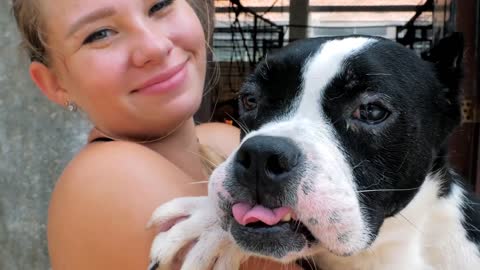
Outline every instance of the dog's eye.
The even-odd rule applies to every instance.
[[[363,104],[358,108],[357,108],[353,114],[353,118],[364,122],[368,124],[378,124],[382,122],[387,119],[390,114],[390,112],[382,107],[378,105],[372,104]]]
[[[256,98],[252,95],[247,94],[241,96],[241,101],[243,106],[246,111],[254,110],[257,106],[257,102]]]

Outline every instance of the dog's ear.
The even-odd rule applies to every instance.
[[[442,39],[427,52],[422,53],[422,58],[427,61],[433,63],[437,78],[443,86],[439,89],[435,102],[437,108],[443,115],[443,119],[440,130],[449,133],[461,123],[461,103],[462,93],[460,84],[463,76],[463,57],[464,39],[461,33],[455,32]]]
[[[459,32],[455,32],[438,41],[431,49],[421,54],[422,58],[427,61],[432,62],[435,66],[439,80],[447,86],[451,90],[459,89],[459,85],[463,75],[463,59],[464,41],[463,34]]]

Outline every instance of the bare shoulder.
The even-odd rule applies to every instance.
[[[228,155],[237,147],[240,141],[240,130],[233,126],[221,123],[207,123],[196,126],[197,137],[198,136],[201,143],[207,145],[223,154]]]
[[[146,230],[145,226],[153,211],[159,205],[175,197],[194,195],[203,195],[205,191],[189,183],[191,179],[163,157],[149,149],[137,144],[121,142],[110,142],[89,145],[72,160],[61,176],[53,192],[49,208],[48,227],[48,235],[49,251],[53,270],[72,269],[146,269],[148,264],[148,254],[155,232]]]

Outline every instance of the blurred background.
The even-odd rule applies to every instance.
[[[466,40],[465,58],[466,72],[463,87],[465,94],[463,123],[451,140],[452,149],[450,155],[453,164],[480,195],[480,153],[479,140],[480,102],[478,84],[480,77],[479,61],[480,25],[480,3],[476,0],[267,0],[197,0],[214,2],[216,12],[216,29],[212,43],[214,54],[211,59],[219,66],[218,73],[211,72],[218,80],[217,85],[207,90],[201,110],[196,115],[197,122],[217,121],[237,125],[234,120],[238,114],[236,95],[243,78],[267,53],[284,46],[294,40],[308,37],[355,34],[377,35],[394,40],[419,53],[429,48],[442,37],[453,31],[463,32]],[[0,270],[49,269],[46,235],[46,220],[49,196],[62,169],[79,149],[85,144],[90,125],[82,115],[69,113],[51,103],[35,88],[28,75],[28,62],[23,52],[18,49],[19,38],[10,9],[10,0],[0,0]]]

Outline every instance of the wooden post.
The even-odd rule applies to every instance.
[[[289,40],[292,41],[308,37],[308,28],[307,28],[309,21],[309,0],[297,0],[293,1],[291,0],[289,9],[290,17],[289,22],[290,20],[289,26],[290,24],[289,31]]]

